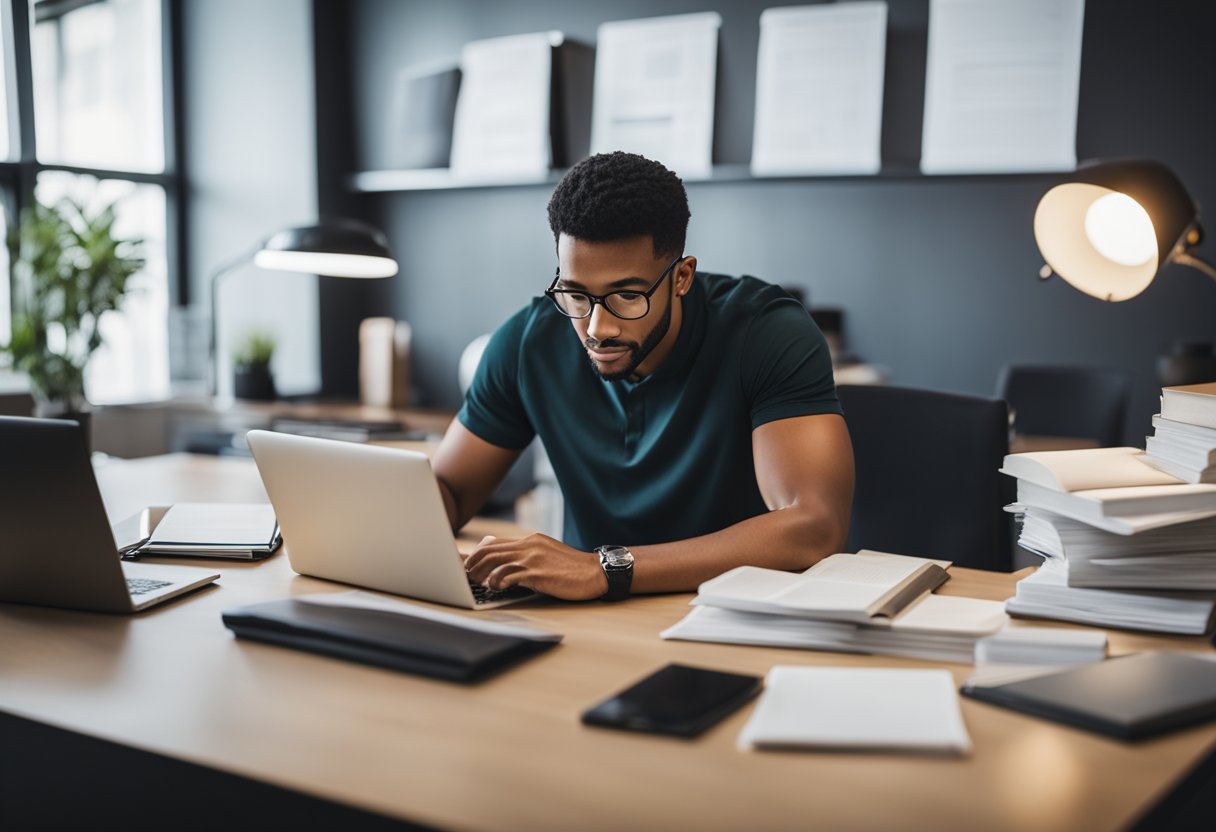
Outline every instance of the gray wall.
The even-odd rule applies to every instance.
[[[191,341],[181,352],[194,357],[206,355],[210,274],[222,263],[252,247],[279,227],[315,222],[317,211],[317,164],[315,138],[312,12],[311,0],[187,0],[183,4],[183,39],[185,162],[188,181],[188,261],[194,311]],[[316,277],[261,270],[248,263],[230,274],[223,286],[219,312],[221,357],[227,362],[233,343],[253,328],[271,330],[279,340],[273,365],[280,393],[314,392],[320,385],[317,283]],[[220,374],[221,393],[231,387],[230,371]],[[201,365],[186,371],[195,377],[206,374]]]
[[[1048,176],[902,177],[865,179],[689,184],[693,217],[687,250],[708,270],[750,274],[807,290],[813,305],[844,307],[852,351],[889,369],[896,384],[991,395],[1002,363],[1077,363],[1125,368],[1135,376],[1127,438],[1139,441],[1155,408],[1154,360],[1182,336],[1216,340],[1216,284],[1194,271],[1170,265],[1144,296],[1113,306],[1082,296],[1058,280],[1042,282],[1030,222],[1038,198],[1054,180]],[[375,309],[410,321],[415,329],[416,373],[421,403],[450,407],[459,403],[455,369],[461,348],[544,288],[556,263],[544,211],[550,188],[540,186],[364,196],[366,213],[386,228],[402,265],[401,275],[383,287]],[[461,44],[470,39],[556,28],[590,43],[601,21],[716,9],[722,14],[716,156],[721,163],[746,163],[750,154],[759,12],[774,2],[619,1],[607,3],[360,0],[350,5],[353,102],[358,167],[371,170],[392,165],[392,98],[397,74],[407,68],[457,58]],[[1201,204],[1216,205],[1216,59],[1209,43],[1216,30],[1216,8],[1200,1],[1091,0],[1087,5],[1078,124],[1078,158],[1149,156],[1171,164]],[[917,158],[920,142],[928,0],[892,0],[883,145],[886,159]],[[1216,245],[1206,242],[1199,253],[1216,259]]]

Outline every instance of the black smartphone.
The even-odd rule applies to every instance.
[[[686,737],[696,736],[740,707],[755,696],[761,689],[761,677],[719,671],[677,664],[669,664],[626,689],[584,711],[581,718],[585,724]]]

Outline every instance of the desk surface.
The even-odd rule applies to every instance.
[[[455,829],[683,828],[710,829],[766,828],[1103,829],[1120,827],[1157,801],[1214,744],[1216,725],[1198,728],[1136,745],[1124,744],[968,700],[961,705],[975,747],[970,759],[847,753],[761,753],[736,751],[735,738],[751,710],[746,707],[696,741],[685,741],[587,728],[577,718],[583,708],[671,660],[761,675],[775,664],[929,667],[936,663],[805,651],[661,641],[657,633],[684,615],[689,595],[639,597],[616,605],[549,602],[488,614],[522,619],[567,635],[560,647],[478,686],[464,687],[237,640],[221,624],[220,611],[231,606],[343,587],[293,574],[282,554],[260,564],[223,564],[219,586],[137,616],[112,616],[0,604],[0,710],[415,822]],[[106,464],[97,473],[112,520],[152,504],[184,499],[237,501],[265,499],[254,468],[248,461],[175,456]],[[1010,595],[1016,577],[956,568],[945,592],[999,599]],[[1112,653],[1162,646],[1211,651],[1204,639],[1112,633]],[[971,668],[949,665],[960,682]]]

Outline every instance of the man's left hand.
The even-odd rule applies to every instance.
[[[546,535],[535,533],[519,539],[501,539],[490,536],[485,537],[465,562],[466,569],[473,580],[497,591],[516,585],[522,585],[547,595],[567,600],[589,600],[601,597],[608,591],[607,579],[595,554],[576,550]]]

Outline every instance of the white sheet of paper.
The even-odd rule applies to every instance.
[[[927,174],[1061,171],[1076,168],[1075,144],[1084,0],[931,0],[921,171]]]
[[[706,177],[711,173],[714,101],[718,34],[722,19],[716,12],[603,23],[598,29],[592,125],[592,154],[620,150],[637,153],[662,163],[682,176]]]
[[[880,142],[887,17],[886,2],[856,2],[843,5],[771,8],[761,13],[754,130],[751,169],[753,175],[848,174],[874,174],[881,168]]]
[[[765,688],[751,718],[737,738],[740,748],[818,748],[876,750],[912,750],[966,754],[972,746],[962,718],[952,674],[946,670],[827,667],[776,666],[767,674]]]
[[[454,119],[451,171],[455,177],[480,181],[522,181],[545,180],[553,163],[550,135],[550,104],[553,49],[563,41],[561,32],[551,31],[468,42],[464,45],[461,55],[462,78]]]

